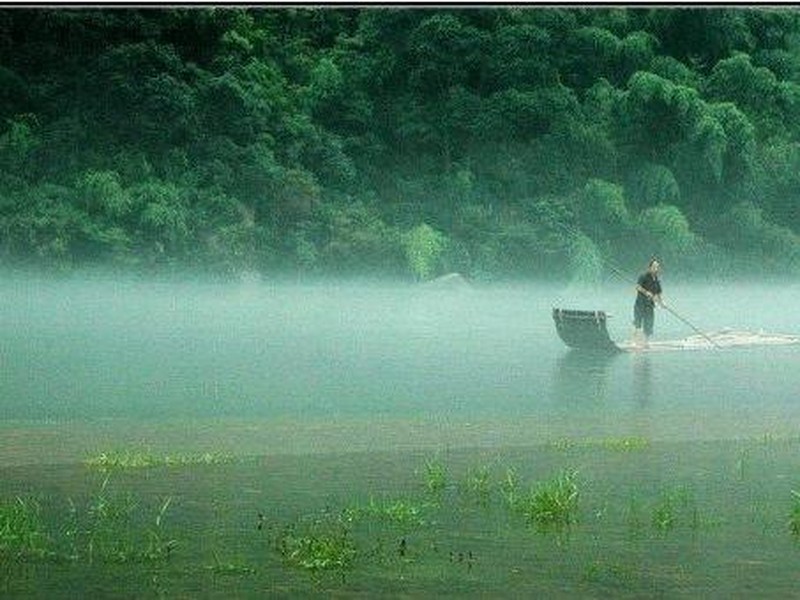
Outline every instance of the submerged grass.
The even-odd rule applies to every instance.
[[[111,493],[108,488],[109,480],[107,476],[100,489],[89,500],[85,508],[79,509],[71,499],[67,499],[68,508],[64,522],[53,528],[53,534],[47,534],[38,501],[17,498],[11,502],[0,503],[0,561],[30,562],[46,558],[55,560],[89,564],[102,563],[161,562],[169,557],[177,542],[166,535],[163,529],[164,517],[172,501],[171,497],[166,498],[157,512],[153,524],[147,525],[142,519],[139,501],[130,493]]]
[[[159,455],[147,452],[126,450],[104,452],[83,461],[88,467],[106,470],[111,469],[138,469],[165,466],[212,465],[233,463],[237,460],[233,455],[216,452],[210,452],[195,454]]]
[[[333,574],[344,579],[346,574],[352,567],[358,552],[348,526],[340,518],[324,515],[323,517],[304,520],[285,528],[277,539],[277,549],[286,564],[291,567],[302,569],[318,579],[325,573]]]
[[[414,500],[400,499],[378,501],[372,496],[368,504],[362,507],[357,506],[346,508],[343,512],[344,519],[348,522],[356,522],[365,519],[376,519],[406,527],[415,527],[424,526],[427,522],[423,515],[428,510],[434,507],[430,502],[415,502]]]
[[[516,471],[513,467],[507,467],[504,479],[501,481],[499,486],[501,494],[504,499],[507,506],[512,509],[516,506],[519,496],[519,477]]]
[[[223,561],[216,550],[213,550],[214,563],[206,568],[214,575],[227,576],[231,576],[235,577],[253,575],[256,573],[256,569],[250,565],[237,561]]]
[[[12,501],[0,503],[0,562],[15,561],[25,561],[42,559],[52,555],[51,545],[49,537],[45,532],[40,514],[40,506],[35,500],[16,497]]]
[[[568,438],[563,438],[550,442],[550,446],[554,449],[562,451],[583,448],[593,448],[619,452],[625,452],[640,451],[649,448],[651,444],[650,440],[644,437],[636,436],[630,437],[617,437],[598,439],[590,439],[576,440]]]
[[[796,538],[800,538],[800,492],[791,489],[792,503],[789,519],[789,528],[792,534]]]
[[[195,520],[190,511],[181,514],[190,520],[180,539],[165,526],[173,504],[173,496],[144,498],[111,486],[112,471],[101,474],[104,482],[90,494],[86,503],[71,503],[60,527],[47,527],[41,510],[36,502],[16,499],[0,504],[0,560],[28,561],[56,555],[90,571],[104,569],[138,569],[149,576],[155,573],[164,580],[173,572],[199,572],[217,584],[229,587],[238,578],[281,581],[274,589],[290,592],[316,584],[324,595],[374,592],[376,586],[408,585],[409,594],[434,595],[438,585],[459,584],[467,596],[485,582],[481,578],[494,578],[488,589],[500,590],[503,567],[521,581],[528,576],[527,562],[564,533],[577,541],[573,571],[556,569],[548,581],[565,576],[595,592],[641,590],[653,580],[626,562],[628,556],[613,528],[629,526],[637,533],[625,542],[637,546],[670,533],[669,546],[682,543],[705,525],[690,487],[650,485],[628,489],[622,477],[604,494],[595,493],[603,486],[585,485],[575,469],[544,471],[545,479],[529,481],[532,467],[492,472],[488,466],[469,467],[453,476],[458,485],[447,485],[451,474],[441,461],[428,460],[406,489],[394,495],[362,495],[366,502],[341,509],[330,505],[320,512],[295,514],[293,504],[281,519],[261,507],[256,527],[242,525],[248,516],[241,514],[242,498],[232,501],[204,498],[217,512],[216,524]],[[800,493],[793,489],[788,528],[800,540]],[[786,537],[786,508],[777,518],[771,514],[773,530],[780,527]],[[597,555],[597,543],[610,530],[609,554]],[[167,560],[198,561],[200,566],[162,567]],[[153,475],[133,473],[120,478],[127,483]],[[602,447],[612,453],[632,445],[623,442]],[[131,463],[167,464],[160,456],[157,461],[135,460]],[[621,457],[614,465],[631,461]],[[631,503],[625,511],[626,494]]]
[[[464,488],[468,494],[472,495],[478,503],[482,506],[488,505],[491,497],[492,486],[490,477],[490,471],[488,467],[484,466],[475,468],[468,469],[464,483]]]
[[[84,554],[90,564],[96,561],[115,563],[148,562],[160,562],[169,558],[177,544],[176,540],[166,536],[163,529],[164,516],[172,502],[172,497],[168,497],[162,501],[152,525],[145,525],[139,512],[140,502],[131,492],[117,493],[108,490],[109,477],[106,477],[100,489],[91,500],[88,507],[85,528],[75,532],[81,534],[85,540]]]
[[[448,482],[448,475],[447,470],[441,462],[435,459],[429,459],[425,461],[424,470],[424,479],[425,487],[428,493],[434,496],[441,496],[446,489]]]
[[[559,528],[570,525],[576,521],[578,505],[578,488],[576,480],[577,473],[573,470],[566,470],[549,480],[536,485],[526,494],[518,496],[513,505],[516,511],[523,515],[526,521],[541,528]]]

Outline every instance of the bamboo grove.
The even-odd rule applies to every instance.
[[[657,252],[672,270],[691,275],[797,273],[800,267],[800,15],[793,8],[582,8],[220,7],[170,8],[7,8],[0,11],[0,261],[8,267],[28,266],[65,271],[96,265],[135,271],[195,270],[218,274],[378,275],[419,280],[454,271],[482,280],[542,277],[596,279],[603,276],[603,256],[632,269]]]

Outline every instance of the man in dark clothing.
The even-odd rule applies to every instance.
[[[654,314],[655,303],[662,304],[661,296],[662,290],[658,275],[660,267],[660,263],[656,258],[652,258],[648,265],[647,271],[639,277],[636,287],[637,294],[634,309],[634,340],[638,345],[643,342],[646,347],[648,338],[653,334]],[[642,341],[642,331],[644,336]]]

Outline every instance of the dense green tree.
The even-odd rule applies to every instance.
[[[435,271],[439,260],[445,248],[446,240],[442,233],[423,223],[406,232],[403,239],[403,244],[409,268],[417,279],[422,280],[430,278]]]
[[[614,80],[617,73],[617,64],[621,42],[614,34],[604,29],[596,27],[585,27],[575,30],[567,40],[567,53],[568,57],[564,71],[564,81],[569,87],[582,90],[592,86],[599,76]]]
[[[667,204],[679,206],[683,204],[679,185],[672,171],[667,166],[651,163],[642,163],[636,171],[632,173],[626,186],[627,193],[632,202],[633,206],[642,209],[662,204]]]
[[[588,233],[594,240],[612,239],[621,240],[631,223],[631,216],[628,209],[622,186],[597,179],[590,179],[578,195],[577,203],[582,229]]]
[[[666,204],[661,204],[648,208],[641,212],[638,218],[640,227],[652,238],[652,243],[656,254],[672,262],[680,262],[676,260],[690,251],[697,240],[696,235],[691,231],[688,221],[678,207]]]
[[[701,270],[709,256],[718,264],[727,256],[748,268],[780,269],[796,265],[800,190],[800,13],[785,8],[533,7],[457,8],[326,7],[22,8],[0,10],[0,260],[66,268],[102,262],[145,270],[188,266],[232,275],[241,270],[382,274],[421,279],[449,269],[488,279],[548,275],[593,280],[603,271],[606,257],[630,263],[658,251],[687,268]]]

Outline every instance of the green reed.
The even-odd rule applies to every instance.
[[[523,515],[528,523],[541,527],[551,527],[558,528],[572,524],[576,519],[577,514],[579,490],[576,480],[577,473],[573,470],[566,470],[548,481],[542,482],[532,487],[529,493],[517,496],[514,505],[515,510]]]
[[[800,537],[800,492],[791,489],[792,503],[789,519],[789,528],[792,534],[796,537]]]
[[[519,487],[519,478],[515,469],[509,466],[506,470],[504,479],[499,484],[500,492],[508,507],[513,509],[515,507],[520,496]]]
[[[45,533],[39,504],[34,500],[17,497],[11,501],[0,503],[0,562],[38,560],[52,555],[50,537]]]
[[[168,559],[177,545],[177,541],[167,536],[164,530],[165,516],[172,502],[172,497],[164,498],[151,524],[146,526],[146,517],[142,514],[140,501],[130,492],[114,492],[109,487],[110,476],[106,476],[99,490],[90,499],[83,516],[79,514],[72,502],[71,507],[70,527],[66,530],[71,538],[72,554],[75,559],[85,558],[91,565],[96,562],[111,563],[147,563],[162,562]]]
[[[677,520],[677,510],[674,501],[669,495],[665,495],[659,500],[653,508],[651,521],[654,528],[661,532],[667,532],[675,527]]]
[[[360,521],[366,518],[379,520],[406,527],[415,527],[424,526],[427,522],[423,514],[432,506],[429,502],[417,502],[407,499],[380,500],[370,497],[369,503],[362,507],[356,506],[346,508],[343,512],[343,518],[348,522]]]
[[[615,452],[626,452],[641,451],[650,447],[651,443],[649,439],[639,436],[631,436],[627,437],[614,437],[598,439],[591,439],[575,440],[568,438],[563,438],[555,440],[549,443],[550,448],[560,451],[566,451],[579,448],[593,448],[602,449]]]
[[[206,568],[215,575],[232,576],[238,576],[253,575],[256,573],[256,569],[249,565],[244,563],[232,561],[223,561],[216,550],[211,550],[214,558],[214,563]]]
[[[194,454],[160,455],[147,452],[125,450],[104,452],[83,461],[89,467],[105,470],[114,469],[141,469],[164,466],[172,467],[177,466],[229,464],[237,461],[233,455],[216,452],[209,452]]]
[[[464,484],[465,490],[474,497],[479,504],[483,506],[488,505],[491,495],[492,484],[490,478],[490,471],[488,467],[484,466],[475,468],[468,470]]]
[[[147,530],[147,545],[142,554],[142,558],[148,561],[157,561],[164,560],[170,556],[177,544],[176,540],[165,537],[162,527],[163,518],[172,501],[172,497],[170,496],[163,501],[155,519],[154,526]]]
[[[352,566],[357,555],[357,548],[349,529],[341,519],[326,515],[307,522],[301,522],[285,528],[278,538],[277,549],[287,565],[304,570],[316,578],[320,577],[325,573],[337,574],[343,579]]]
[[[426,489],[431,495],[437,496],[441,496],[444,492],[447,486],[448,480],[447,470],[443,464],[436,460],[430,459],[425,462],[424,481]]]

